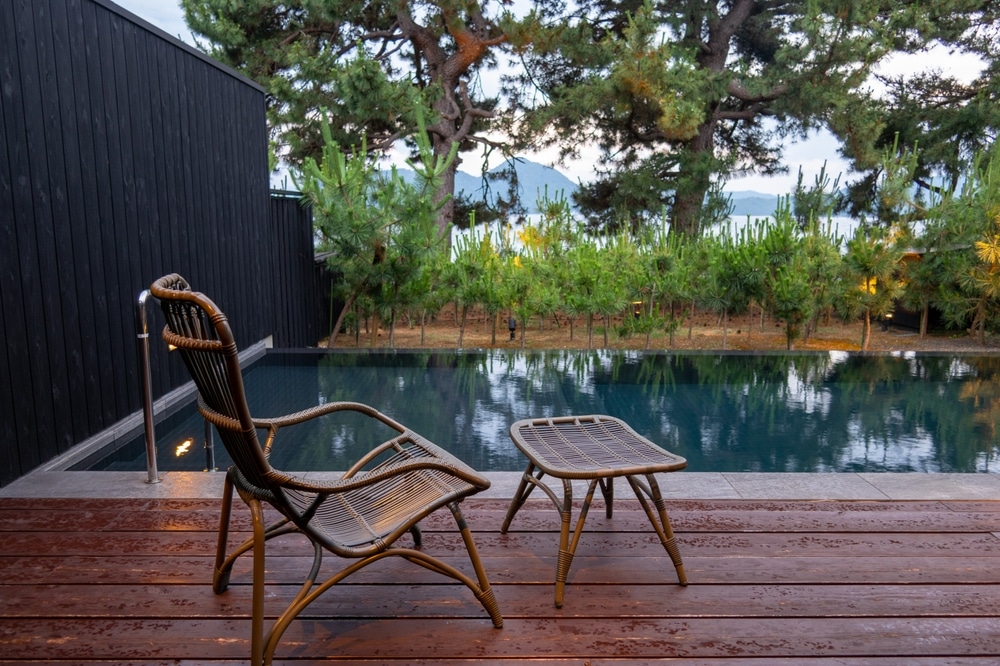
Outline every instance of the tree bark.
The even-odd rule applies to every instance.
[[[470,5],[467,16],[456,16],[453,9],[442,9],[441,22],[457,48],[449,54],[441,45],[436,29],[418,24],[414,19],[407,4],[402,4],[397,12],[397,18],[402,32],[427,63],[425,73],[429,81],[438,84],[442,93],[433,106],[438,120],[428,128],[435,157],[444,158],[450,153],[453,143],[460,143],[471,136],[474,120],[479,117],[488,118],[494,116],[490,110],[473,106],[464,77],[486,54],[490,47],[503,43],[507,38],[486,20],[477,6]],[[438,232],[444,235],[454,216],[454,183],[459,160],[455,158],[442,175],[442,182],[435,195],[435,202],[442,204],[438,212]]]
[[[356,299],[356,295],[350,295],[341,310],[327,340],[327,347],[332,349],[335,345],[337,336],[347,313],[353,306]]]
[[[699,166],[714,157],[714,132],[717,124],[713,119],[700,126],[697,137],[688,142],[687,149],[690,158],[687,163],[681,166],[678,184],[671,213],[671,231],[695,239],[700,234],[700,214],[711,183],[709,171]]]
[[[461,311],[461,318],[459,326],[459,334],[458,338],[457,347],[460,351],[462,348],[463,342],[466,323],[467,319],[468,307],[467,305],[463,305]]]

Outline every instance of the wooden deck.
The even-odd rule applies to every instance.
[[[571,572],[564,609],[551,605],[558,522],[548,501],[530,500],[506,536],[498,534],[506,502],[474,498],[464,504],[506,621],[498,631],[466,588],[406,563],[383,561],[331,591],[291,626],[279,647],[276,663],[334,662],[404,664],[538,663],[549,664],[653,664],[685,659],[701,664],[1000,664],[1000,501],[668,501],[691,585],[678,587],[672,566],[634,501],[618,500],[610,522],[598,506],[592,511]],[[0,500],[0,663],[244,664],[249,654],[250,561],[238,564],[230,591],[216,597],[210,585],[218,505],[215,500],[12,499]],[[267,561],[269,607],[291,597],[310,562],[295,536],[278,540]],[[425,547],[470,570],[448,512],[425,523]],[[236,539],[247,536],[248,512],[239,507]]]

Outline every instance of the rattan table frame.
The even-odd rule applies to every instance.
[[[555,587],[555,607],[562,607],[566,581],[596,489],[599,485],[605,501],[607,519],[613,515],[613,478],[624,476],[629,483],[675,567],[680,585],[687,585],[686,573],[655,474],[683,469],[688,464],[684,458],[663,449],[641,436],[619,418],[603,415],[589,415],[519,420],[510,427],[510,436],[515,444],[529,460],[501,527],[501,533],[507,533],[513,519],[535,488],[539,488],[552,500],[560,514],[561,523]],[[570,530],[573,497],[572,480],[589,480],[588,490],[571,537]],[[563,481],[562,500],[542,479],[547,474]]]

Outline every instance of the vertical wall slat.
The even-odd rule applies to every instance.
[[[35,156],[38,178],[34,180],[37,201],[48,196],[47,210],[35,219],[45,324],[38,334],[44,341],[49,360],[48,388],[56,418],[62,422],[63,427],[54,427],[53,440],[40,443],[39,452],[43,459],[68,449],[74,441],[72,422],[75,411],[70,408],[75,397],[71,380],[71,358],[74,352],[65,343],[66,339],[78,336],[76,299],[71,297],[73,249],[69,226],[68,191],[65,162],[67,158],[63,132],[63,120],[60,106],[62,98],[71,91],[63,91],[59,87],[57,57],[64,40],[58,40],[60,5],[33,4],[40,93],[42,101],[38,149],[41,154]],[[39,375],[38,386],[44,386],[47,380]]]
[[[10,215],[0,215],[0,281],[5,287],[0,290],[0,320],[4,329],[0,332],[0,364],[6,371],[0,373],[0,404],[9,406],[0,424],[0,484],[11,480],[21,468],[18,443],[34,416],[30,409],[30,396],[19,379],[27,376],[27,360],[24,351],[27,347],[27,339],[19,263],[18,237],[15,222],[28,206],[31,198],[22,193],[24,186],[16,165],[22,164],[25,149],[20,78],[20,67],[17,49],[0,49],[0,120],[4,127],[0,134],[0,210],[11,211]],[[0,3],[0,43],[17,44],[19,40],[16,28],[14,3]]]
[[[69,410],[73,430],[58,447],[61,452],[90,433],[92,424],[89,414],[98,407],[92,403],[97,389],[94,373],[86,373],[85,367],[97,367],[95,342],[92,313],[87,304],[91,281],[90,257],[77,249],[86,246],[87,236],[82,170],[77,166],[82,163],[80,145],[82,130],[79,110],[83,107],[78,102],[75,89],[72,35],[76,30],[70,30],[72,13],[74,27],[78,25],[79,3],[61,3],[52,5],[52,42],[55,59],[53,82],[58,103],[57,124],[50,129],[50,160],[58,164],[58,176],[66,189],[58,197],[60,208],[56,216],[57,258],[60,289],[60,307],[63,317],[62,338],[79,340],[85,344],[65,345],[62,339],[57,342],[66,349],[67,394],[64,398],[65,404],[79,404],[82,408]]]
[[[20,420],[18,450],[21,465],[37,464],[55,448],[53,423],[55,417],[48,380],[52,375],[46,343],[45,288],[41,274],[45,258],[40,255],[36,230],[49,224],[51,216],[41,123],[39,117],[42,99],[38,82],[40,76],[36,45],[34,5],[25,0],[15,3],[16,41],[19,59],[24,143],[15,163],[21,171],[15,179],[15,209],[21,204],[20,217],[15,223],[18,245],[18,263],[22,290],[26,295],[22,302],[26,326],[26,344],[22,349],[29,361],[20,377],[22,393],[27,396],[33,418]],[[45,440],[45,444],[29,445],[32,435]]]
[[[92,243],[93,235],[88,228],[87,219],[99,219],[93,170],[84,168],[84,155],[92,155],[94,151],[85,36],[84,7],[81,0],[70,0],[65,4],[67,41],[59,67],[59,87],[67,92],[61,99],[62,115],[68,120],[64,125],[64,142],[67,146],[66,171],[69,190],[70,230],[73,248],[73,284],[77,302],[78,334],[83,344],[76,351],[80,361],[74,365],[74,374],[79,373],[80,390],[85,395],[86,409],[77,410],[77,417],[82,419],[82,431],[75,433],[75,440],[103,427],[102,415],[103,378],[111,375],[107,372],[88,372],[86,368],[98,368],[104,363],[110,363],[111,359],[103,344],[100,328],[104,320],[104,299],[95,300],[93,288],[104,284],[101,262],[93,260],[99,250]]]
[[[117,265],[106,241],[106,233],[114,231],[103,222],[113,216],[112,195],[109,185],[111,157],[109,151],[104,77],[109,75],[104,72],[105,63],[102,59],[101,21],[99,17],[107,13],[89,1],[82,0],[82,35],[84,76],[80,76],[77,82],[83,92],[80,97],[86,124],[81,128],[86,141],[81,144],[82,151],[80,168],[85,180],[87,253],[90,263],[94,282],[90,287],[88,306],[93,310],[95,320],[94,343],[98,351],[98,369],[88,368],[88,373],[99,377],[100,392],[97,413],[100,429],[115,423],[117,412],[116,392],[121,392],[115,373],[116,352],[108,329],[120,314],[108,285],[117,283]]]

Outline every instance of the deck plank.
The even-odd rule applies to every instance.
[[[292,624],[278,650],[283,658],[318,659],[334,655],[362,655],[406,663],[418,658],[470,659],[487,654],[496,659],[517,659],[537,656],[567,658],[596,654],[604,657],[659,658],[668,656],[694,658],[845,656],[979,656],[1000,654],[1000,618],[724,618],[720,619],[550,618],[512,619],[501,629],[494,629],[488,620],[416,618],[338,619],[304,619]],[[6,659],[113,659],[125,656],[131,659],[226,659],[249,652],[248,621],[241,619],[213,620],[186,618],[169,620],[61,619],[57,624],[49,620],[19,619],[5,621],[0,628],[0,638]]]
[[[770,509],[747,510],[736,507],[729,501],[704,501],[697,503],[667,503],[673,526],[678,532],[853,532],[869,530],[884,532],[955,532],[1000,530],[1000,515],[985,503],[955,502],[958,507],[947,506],[940,502],[899,502],[891,509],[875,506],[870,502],[839,502],[836,509],[828,503],[773,502]],[[218,526],[218,507],[205,500],[189,506],[186,502],[168,501],[172,506],[147,507],[149,501],[129,500],[126,506],[87,509],[68,507],[57,510],[35,507],[0,509],[0,532],[78,529],[106,531],[158,530],[215,532]],[[616,500],[614,517],[605,519],[603,503],[595,503],[587,520],[587,532],[647,532],[649,523],[635,501]],[[549,502],[530,501],[518,514],[511,526],[511,532],[559,531],[559,516]],[[477,504],[462,508],[467,519],[475,531],[497,530],[507,510],[503,503],[495,501],[493,508]],[[453,531],[455,522],[447,513],[430,516],[423,524],[425,531]],[[242,533],[250,530],[249,514],[238,507],[234,513],[233,529]]]
[[[472,498],[463,505],[506,622],[496,631],[468,589],[403,561],[383,560],[327,593],[293,623],[279,647],[276,663],[298,664],[342,660],[360,664],[572,664],[598,660],[624,666],[696,659],[699,664],[880,664],[988,664],[1000,660],[1000,501],[833,501],[811,502],[667,501],[691,585],[679,587],[669,561],[635,501],[617,500],[611,520],[595,504],[571,570],[564,609],[554,609],[552,600],[558,524],[556,512],[547,500],[529,500],[506,535],[498,534],[507,502]],[[245,662],[249,652],[250,560],[238,562],[228,592],[215,596],[210,585],[219,507],[218,500],[0,500],[0,663],[148,664],[195,663],[221,666]],[[272,618],[294,593],[311,560],[301,552],[301,537],[276,539],[266,561],[268,615]],[[465,571],[471,569],[447,511],[424,522],[425,549]],[[250,525],[242,508],[236,512],[231,543],[245,539]],[[329,557],[323,571],[330,572],[339,561]]]
[[[994,557],[987,561],[964,555],[949,557],[815,557],[693,558],[682,553],[689,580],[699,585],[796,584],[992,584],[997,582],[998,574]],[[94,557],[82,556],[37,558],[29,557],[0,558],[0,576],[8,586],[33,583],[75,584],[83,580],[95,584],[211,584],[212,557]],[[627,584],[674,585],[676,580],[664,557],[649,558],[647,565],[635,557],[576,557],[569,580],[576,584],[617,584],[623,571],[629,571]],[[515,583],[548,584],[553,580],[556,558],[554,553],[536,556],[512,557],[484,555],[483,561],[494,585]],[[378,583],[394,573],[403,582],[415,585],[452,585],[450,581],[405,563],[389,563],[351,576],[352,583]],[[269,584],[297,584],[311,563],[311,558],[269,557],[266,562],[266,574]],[[250,578],[249,563],[240,562],[234,569],[233,584],[247,583]],[[461,569],[467,566],[467,557],[442,558]]]
[[[964,584],[942,585],[881,585],[874,591],[871,585],[690,585],[685,588],[663,585],[573,584],[571,604],[556,612],[546,591],[549,583],[496,585],[495,592],[507,619],[535,617],[557,612],[560,617],[601,618],[612,616],[617,618],[838,617],[980,617],[1000,615],[1000,598],[989,585]],[[0,618],[123,618],[168,617],[187,605],[187,617],[221,619],[249,616],[251,588],[247,585],[237,585],[216,596],[208,584],[94,585],[34,585],[6,586],[4,604],[0,606]],[[346,586],[323,596],[303,613],[302,617],[320,618],[337,617],[480,618],[484,612],[479,604],[455,585],[412,585],[402,595],[395,585],[362,584]],[[269,586],[269,610],[273,611],[290,602],[299,587],[292,584]]]

